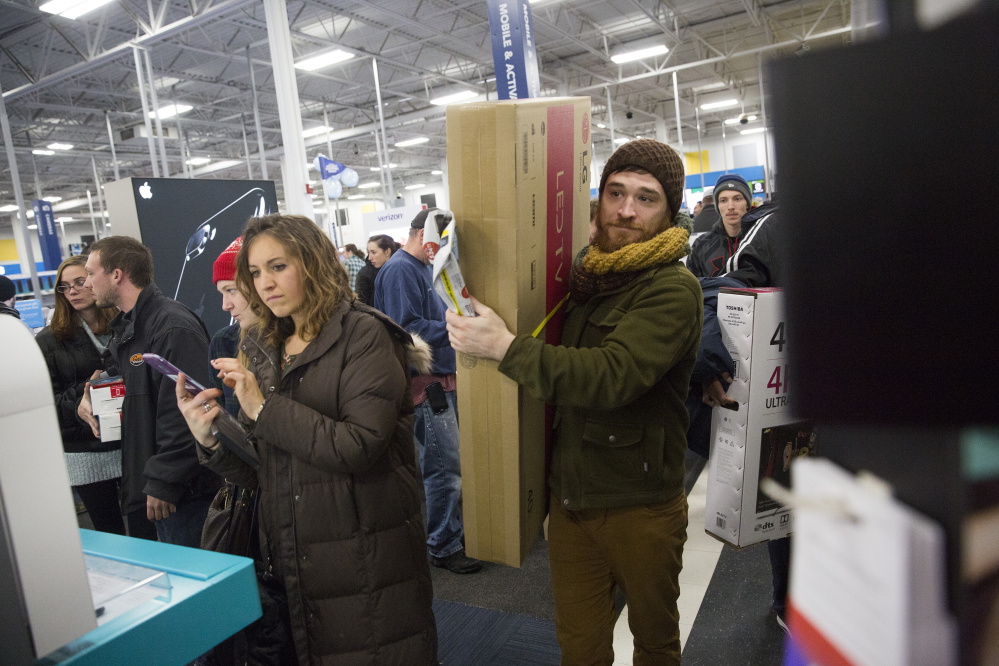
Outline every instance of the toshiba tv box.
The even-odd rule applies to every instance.
[[[723,340],[735,363],[735,373],[727,394],[737,402],[737,409],[717,407],[713,410],[705,520],[705,531],[733,546],[742,547],[786,536],[792,531],[793,519],[790,509],[779,504],[760,490],[761,480],[768,478],[790,488],[790,468],[794,459],[811,453],[815,446],[812,425],[795,417],[793,412],[792,385],[788,376],[788,336],[782,291],[778,289],[724,289],[719,292],[717,310]]]

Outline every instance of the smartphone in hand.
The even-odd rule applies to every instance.
[[[249,430],[227,411],[221,409],[214,422],[214,431],[220,442],[235,453],[248,464],[255,469],[259,469],[260,462],[252,443],[249,438]],[[151,367],[160,372],[175,382],[182,371],[164,358],[154,353],[143,353],[142,357]],[[185,373],[185,389],[193,396],[205,390],[203,386]]]
[[[161,356],[153,353],[143,353],[142,357],[149,365],[175,382],[178,376],[182,371]],[[193,396],[207,389],[185,373],[185,387],[189,393]]]

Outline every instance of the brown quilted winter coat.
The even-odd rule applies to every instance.
[[[421,508],[422,478],[414,456],[413,413],[408,377],[407,347],[413,347],[410,336],[383,315],[358,303],[345,300],[319,334],[282,374],[277,351],[250,335],[241,344],[266,401],[252,432],[262,464],[256,475],[261,489],[259,515],[263,555],[286,585],[293,638],[299,664],[381,664],[416,665],[437,664],[437,638]],[[204,463],[239,485],[254,485],[253,471],[221,446]]]

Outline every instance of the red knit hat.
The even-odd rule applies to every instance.
[[[236,257],[242,245],[242,236],[235,239],[219,256],[213,264],[213,283],[217,284],[220,280],[234,280],[236,272]]]

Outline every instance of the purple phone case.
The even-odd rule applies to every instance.
[[[177,381],[178,374],[183,372],[168,361],[157,354],[149,353],[143,353],[142,357],[149,365],[175,382]],[[186,376],[185,387],[193,396],[205,390],[205,388],[190,377]]]
[[[259,469],[260,461],[252,444],[247,441],[248,431],[239,421],[222,408],[214,421],[213,431],[221,443],[235,453],[254,469]],[[150,366],[176,382],[178,374],[182,371],[165,359],[156,354],[145,353],[141,356]],[[185,386],[188,392],[195,395],[205,390],[199,383],[187,376]]]

